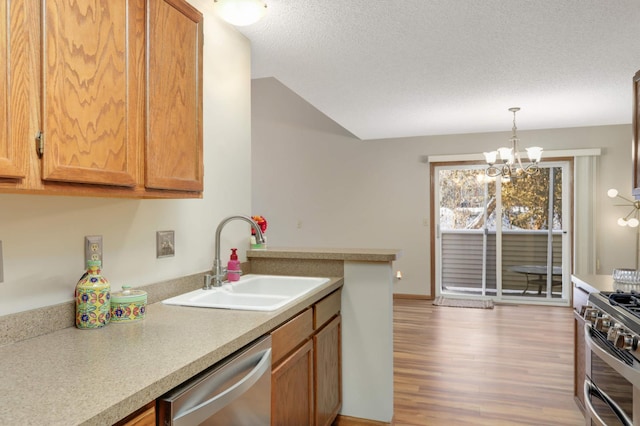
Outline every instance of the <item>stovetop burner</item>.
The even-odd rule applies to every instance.
[[[619,306],[624,309],[632,313],[636,316],[640,318],[640,294],[634,291],[627,293],[620,291],[609,293],[609,302],[615,306]]]

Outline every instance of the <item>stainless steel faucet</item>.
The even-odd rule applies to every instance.
[[[226,218],[221,221],[217,228],[215,236],[215,254],[212,274],[206,274],[204,277],[204,284],[203,289],[208,290],[212,288],[221,286],[227,271],[222,265],[220,257],[220,239],[221,231],[227,223],[233,220],[243,220],[249,223],[255,231],[256,237],[256,243],[261,244],[265,242],[263,234],[260,228],[250,217],[238,215],[236,216],[231,216]]]

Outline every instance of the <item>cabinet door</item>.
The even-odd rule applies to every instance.
[[[309,340],[272,370],[271,425],[276,426],[305,425],[312,425],[314,420],[313,385],[313,342]]]
[[[87,183],[131,187],[137,184],[143,132],[144,99],[143,95],[144,51],[144,0],[96,0],[88,2],[72,0],[44,0],[43,27],[43,124],[44,146],[42,180]]]
[[[0,65],[0,178],[21,179],[26,177],[29,167],[29,153],[35,153],[35,136],[37,129],[39,80],[38,69],[39,39],[37,31],[39,24],[39,16],[38,3],[31,0],[19,0],[17,1],[0,1],[0,56],[4,65]]]
[[[168,189],[188,191],[203,191],[202,122],[202,50],[203,34],[201,13],[184,2],[177,0],[155,0],[148,2],[148,15],[147,34],[148,42],[146,151],[145,156],[145,187],[155,189]]]
[[[341,408],[342,396],[341,373],[341,317],[337,316],[326,326],[314,336],[314,368],[315,397],[316,401],[315,410],[315,426],[330,426]]]

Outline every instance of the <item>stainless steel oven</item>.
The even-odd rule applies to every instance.
[[[589,324],[585,324],[586,360],[586,377],[584,385],[584,396],[587,415],[587,425],[606,426],[622,425],[627,426],[640,425],[640,412],[636,413],[636,422],[632,421],[634,417],[633,403],[634,385],[624,376],[640,374],[638,370],[634,370],[626,364],[608,350],[602,339],[602,335],[597,335],[597,331]],[[622,374],[619,370],[623,370]]]
[[[610,302],[608,293],[596,293],[589,296],[589,305],[584,308],[582,314],[586,321],[584,329],[585,341],[585,373],[584,392],[586,425],[607,426],[640,426],[640,352],[638,348],[640,332],[640,317],[636,319],[624,311],[619,304]]]

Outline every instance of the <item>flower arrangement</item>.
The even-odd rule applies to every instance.
[[[251,249],[266,249],[266,237],[265,233],[267,229],[267,220],[262,216],[255,215],[250,218],[259,226],[265,240],[263,243],[256,243],[255,231],[252,226],[251,231],[252,234],[250,240],[250,245]]]
[[[267,220],[262,216],[256,215],[251,217],[254,222],[258,225],[263,233],[265,233],[267,229]],[[254,234],[255,236],[255,231],[252,227],[251,231],[253,236]]]

